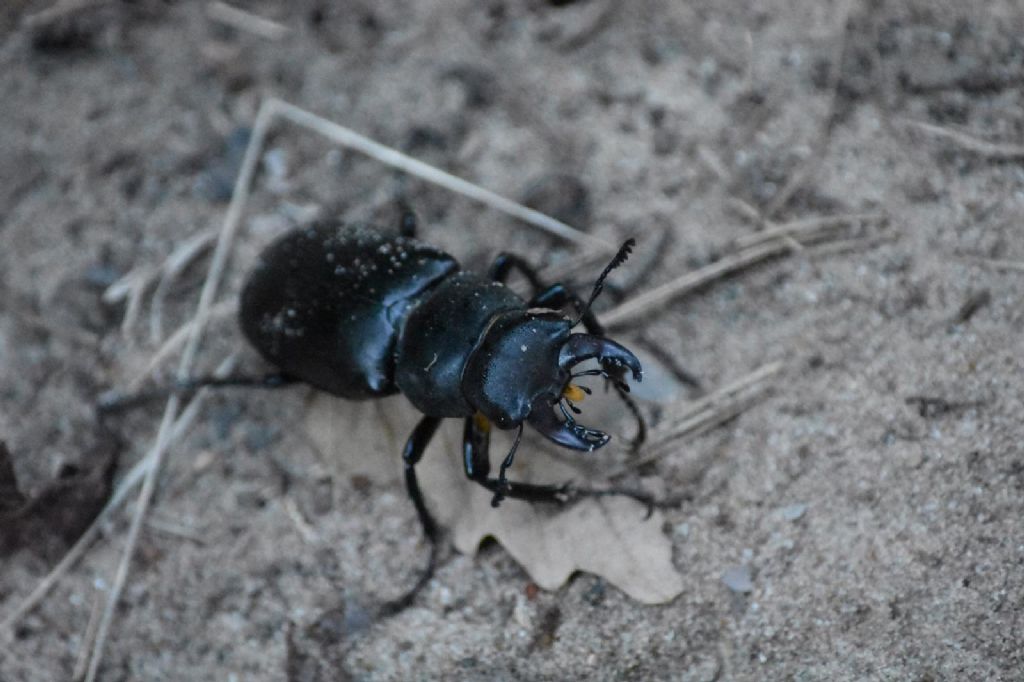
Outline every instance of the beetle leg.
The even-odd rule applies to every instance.
[[[404,237],[413,238],[416,236],[417,226],[417,220],[415,212],[402,200],[400,207],[401,214],[399,218],[399,234]]]
[[[499,488],[495,493],[491,503],[492,507],[497,508],[503,498],[503,490],[509,486],[506,475],[507,470],[513,463],[515,454],[519,446],[523,431],[523,425],[520,424],[515,437],[512,447],[502,462],[500,467],[498,480]]]
[[[502,478],[490,477],[489,446],[490,423],[481,416],[477,415],[465,419],[463,446],[464,467],[467,477],[495,494],[495,500],[499,501],[505,497],[533,502],[565,503],[568,499],[566,492],[568,487],[564,485],[538,485],[518,483]]]
[[[567,305],[571,304],[578,313],[583,315],[582,322],[587,331],[596,335],[603,335],[603,329],[592,312],[584,307],[584,301],[563,283],[545,284],[535,268],[522,258],[512,253],[501,253],[495,260],[488,274],[490,278],[496,281],[505,282],[512,269],[516,269],[526,277],[535,292],[527,304],[531,307],[543,307],[557,310]]]
[[[500,479],[489,476],[490,466],[488,458],[489,434],[489,423],[482,418],[470,417],[465,420],[463,449],[466,476],[498,496],[530,502],[551,503],[562,505],[584,497],[597,497],[613,495],[627,496],[640,502],[648,507],[648,517],[654,505],[653,497],[642,491],[626,488],[614,487],[606,489],[594,489],[578,487],[569,483],[557,485],[532,484]]]
[[[190,394],[207,387],[242,387],[268,389],[274,389],[289,386],[299,381],[280,372],[274,372],[259,376],[245,375],[236,375],[224,377],[210,376],[197,377],[178,381],[170,385],[131,394],[123,394],[114,388],[98,396],[96,408],[100,414],[119,412],[134,408],[149,402],[165,398],[172,394]]]
[[[488,277],[493,280],[504,283],[513,269],[518,270],[530,283],[536,293],[549,288],[542,281],[536,269],[528,262],[518,255],[502,251],[496,258],[488,272]]]
[[[437,524],[427,508],[415,472],[415,466],[422,457],[442,419],[435,417],[424,417],[415,427],[404,448],[402,455],[405,467],[405,478],[408,494],[414,505],[424,533],[430,544],[430,556],[426,570],[411,589],[402,596],[385,604],[382,608],[383,615],[393,615],[408,607],[418,593],[429,581],[435,572],[439,553],[439,533]]]
[[[486,480],[496,480],[496,486],[492,489],[495,494],[491,505],[496,508],[505,496],[505,491],[510,485],[506,477],[507,470],[512,464],[522,436],[522,424],[518,429],[513,446],[502,462],[498,479],[490,479],[489,444],[490,422],[480,414],[465,419],[463,442],[463,464],[467,477],[486,486]]]
[[[587,308],[580,296],[561,283],[546,285],[535,268],[524,259],[514,254],[503,252],[495,260],[488,274],[490,278],[504,283],[512,269],[516,269],[526,277],[535,292],[528,303],[529,307],[544,307],[556,310],[571,304],[578,314],[582,315],[582,323],[588,332],[595,335],[603,335],[603,329],[593,313]]]
[[[637,432],[630,441],[630,451],[635,454],[646,440],[647,434],[647,426],[646,421],[635,401],[631,398],[626,390],[617,382],[611,382],[614,389],[633,416],[637,424]]]
[[[561,283],[556,283],[537,293],[529,303],[530,307],[544,307],[552,309],[560,309],[567,305],[571,305],[581,317],[581,322],[588,333],[599,336],[604,336],[604,330],[591,309],[585,307],[585,303],[577,294]]]

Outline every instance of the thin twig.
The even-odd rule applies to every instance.
[[[164,519],[160,519],[155,517],[151,517],[146,520],[147,526],[159,532],[175,537],[185,539],[200,545],[207,545],[207,540],[200,532],[193,528]]]
[[[232,197],[217,243],[209,270],[201,292],[193,326],[187,339],[178,370],[178,378],[183,380],[189,377],[207,320],[230,253],[232,243],[241,223],[241,219],[263,146],[263,141],[273,117],[271,107],[264,104],[258,112],[251,137],[237,178]],[[93,682],[97,675],[107,637],[120,597],[125,585],[143,522],[156,489],[156,483],[164,455],[170,444],[170,434],[181,400],[179,395],[173,394],[169,397],[154,447],[151,452],[152,465],[146,472],[138,502],[129,530],[125,548],[115,576],[93,649],[86,682]]]
[[[291,31],[288,27],[272,20],[264,18],[232,6],[218,0],[207,5],[207,13],[210,18],[237,29],[245,31],[269,40],[279,40],[287,35]]]
[[[852,251],[865,251],[886,243],[892,242],[897,238],[892,233],[865,238],[855,238],[838,240],[807,249],[806,254],[808,258],[822,258]]]
[[[292,497],[286,496],[284,500],[284,509],[296,528],[303,540],[308,544],[316,544],[319,538],[315,530],[306,519]]]
[[[152,298],[150,320],[150,335],[152,343],[159,343],[163,336],[162,314],[164,300],[174,281],[192,262],[214,244],[218,230],[210,228],[193,235],[177,247],[166,259],[160,269],[162,275]]]
[[[672,299],[699,288],[715,280],[765,260],[791,251],[790,245],[781,240],[776,240],[728,255],[709,265],[689,273],[627,301],[599,316],[601,324],[609,327],[623,323],[667,302]]]
[[[150,320],[150,330],[155,344],[162,335],[161,322],[163,300],[173,281],[192,261],[210,247],[217,235],[216,229],[209,229],[193,235],[180,245],[159,265],[134,268],[108,287],[102,295],[102,300],[108,304],[115,304],[127,299],[126,311],[121,326],[122,335],[128,337],[138,318],[145,292],[155,284],[157,285]]]
[[[25,17],[23,24],[26,28],[35,29],[46,24],[49,24],[66,16],[87,8],[94,5],[104,4],[110,0],[61,0],[50,7]]]
[[[709,170],[716,176],[718,180],[724,183],[728,183],[731,179],[731,175],[726,165],[716,153],[703,144],[700,144],[696,146],[697,158]]]
[[[742,236],[735,241],[736,247],[745,248],[787,236],[800,239],[802,246],[829,238],[831,231],[843,229],[854,223],[876,222],[885,219],[885,213],[864,213],[862,214],[848,214],[801,219],[781,224],[773,224],[763,230]]]
[[[990,142],[956,130],[921,121],[905,119],[901,122],[906,127],[914,129],[937,138],[952,142],[963,150],[978,154],[990,159],[1001,160],[1014,160],[1024,158],[1024,145]]]
[[[801,250],[805,246],[841,235],[841,228],[866,221],[884,219],[882,214],[853,214],[820,218],[805,219],[775,226],[765,232],[746,236],[736,242],[741,248],[711,264],[682,276],[625,302],[600,316],[600,321],[607,326],[613,326],[638,316],[679,296],[686,294],[711,282],[768,259]]]
[[[1001,270],[1024,271],[1024,262],[1007,260],[993,259],[975,256],[968,256],[959,256],[959,258],[969,263],[997,270]]]
[[[108,287],[102,295],[103,303],[114,304],[127,300],[121,326],[121,333],[126,339],[130,339],[132,330],[140,314],[144,297],[147,290],[156,282],[160,272],[160,266],[140,266],[134,268]]]
[[[82,638],[79,651],[73,671],[72,678],[72,682],[80,682],[84,677],[87,671],[87,666],[91,649],[97,630],[101,614],[104,601],[102,592],[97,591],[93,601],[93,605],[85,633]]]
[[[151,355],[144,368],[126,384],[125,394],[137,393],[144,382],[151,378],[154,371],[171,355],[184,345],[198,320],[194,318],[186,322],[171,334],[157,350]],[[227,299],[213,306],[207,318],[207,323],[236,314],[238,304],[236,299]]]
[[[671,446],[684,437],[702,434],[734,418],[747,409],[766,388],[769,381],[775,378],[783,369],[782,362],[775,362],[764,366],[688,405],[681,414],[667,421],[671,426],[653,431],[648,447],[649,455],[630,461],[609,475],[609,478],[616,478],[659,459],[672,451]]]
[[[420,161],[379,143],[350,129],[278,99],[270,99],[266,104],[275,114],[316,132],[346,147],[353,149],[387,165],[489,206],[563,239],[585,246],[613,253],[617,252],[617,246],[599,238],[590,235],[537,211]]]

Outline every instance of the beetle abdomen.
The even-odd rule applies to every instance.
[[[371,398],[396,393],[394,357],[398,331],[408,307],[426,290],[460,268],[456,261],[441,250],[413,239],[385,236],[370,228],[327,222],[290,232],[269,246],[261,255],[242,292],[239,315],[243,332],[260,353],[284,373],[332,394],[351,399]]]

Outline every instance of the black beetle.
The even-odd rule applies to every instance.
[[[633,353],[606,337],[590,309],[608,274],[628,257],[635,240],[628,240],[598,278],[586,303],[561,283],[545,287],[534,269],[524,259],[509,253],[497,257],[486,278],[463,270],[452,256],[414,238],[415,220],[408,211],[403,217],[399,236],[387,236],[370,227],[326,221],[287,233],[265,249],[247,279],[240,298],[239,320],[246,338],[279,372],[260,378],[195,379],[177,388],[191,390],[206,385],[254,385],[268,388],[301,382],[346,399],[371,399],[402,392],[423,415],[403,449],[407,489],[432,548],[429,569],[410,592],[391,606],[404,608],[431,576],[437,559],[438,526],[426,508],[414,469],[443,418],[464,418],[463,462],[467,477],[493,492],[493,507],[506,497],[536,502],[563,502],[580,495],[623,494],[651,504],[649,496],[625,489],[591,490],[566,485],[541,485],[507,481],[506,472],[519,445],[524,422],[558,445],[587,452],[606,445],[610,436],[575,422],[576,402],[591,390],[571,383],[575,377],[601,375],[610,381],[639,422],[638,442],[646,429],[622,376],[628,371],[637,382],[642,378],[641,364]],[[502,463],[497,477],[491,477],[488,452],[491,423],[502,429],[517,429],[514,444]],[[528,302],[502,284],[513,269],[520,271],[536,290]],[[600,368],[572,372],[576,364],[596,358]],[[571,321],[557,310],[572,305],[578,317]],[[581,323],[588,333],[571,333]]]

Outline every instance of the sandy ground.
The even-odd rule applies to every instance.
[[[191,236],[221,223],[238,150],[262,97],[277,95],[476,182],[537,206],[608,240],[672,238],[637,289],[647,289],[715,260],[760,228],[757,212],[778,223],[852,213],[884,216],[846,236],[752,268],[661,308],[616,333],[626,344],[647,336],[713,389],[775,359],[786,368],[769,395],[731,422],[685,443],[645,472],[687,499],[664,519],[686,590],[668,605],[642,606],[594,575],[579,575],[556,592],[539,591],[500,545],[449,558],[414,606],[389,622],[371,623],[372,606],[408,585],[425,559],[413,512],[400,487],[332,473],[302,433],[304,393],[216,395],[172,453],[99,669],[102,679],[334,679],[1013,680],[1024,675],[1024,597],[1022,333],[1024,171],[1005,147],[965,150],[962,142],[913,126],[918,121],[1008,145],[1024,143],[1024,9],[1016,2],[850,2],[805,0],[664,2],[514,0],[248,4],[289,29],[277,40],[223,26],[199,3],[91,2],[87,11],[24,22],[51,2],[12,2],[0,11],[0,435],[10,451],[19,492],[1,486],[0,512],[46,492],[34,517],[5,522],[0,575],[0,616],[9,613],[49,570],[109,493],[108,474],[124,475],[154,436],[160,412],[147,408],[98,428],[91,409],[100,390],[129,380],[194,307],[207,261],[201,258],[165,292],[161,329],[151,329],[149,296],[124,334],[125,304],[103,304],[104,289],[133,268],[156,267]],[[285,125],[271,139],[226,284],[229,298],[261,243],[316,212],[391,221],[395,176],[372,161],[338,151],[316,136]],[[109,585],[129,523],[122,513],[42,605],[22,620],[0,650],[0,680],[68,680],[77,662],[95,601]],[[500,250],[517,250],[549,264],[573,249],[475,204],[410,180],[405,186],[430,238],[477,267]],[[234,350],[245,368],[261,367],[228,318],[214,324],[199,363],[207,371]]]

